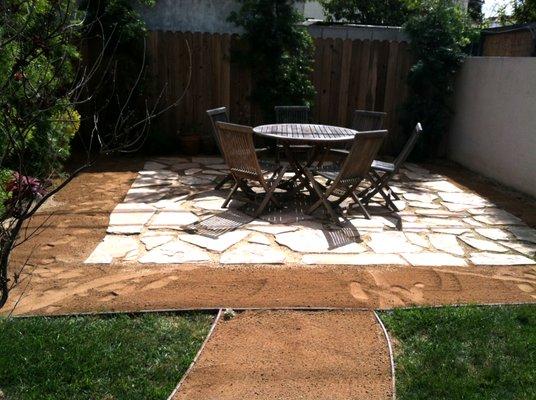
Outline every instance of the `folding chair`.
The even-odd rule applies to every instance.
[[[388,113],[382,112],[371,111],[361,110],[355,110],[353,114],[353,118],[351,128],[357,131],[369,131],[385,129],[384,128],[385,119]],[[349,153],[351,145],[345,148],[335,148],[331,149],[332,152],[345,155]]]
[[[221,107],[214,109],[208,110],[206,111],[211,121],[213,129],[213,133],[216,143],[221,154],[223,155],[223,153],[219,137],[217,132],[216,125],[217,122],[222,122],[229,123],[229,117],[228,112],[226,107]],[[216,190],[220,189],[224,184],[233,180],[232,174],[229,174],[222,179],[215,187]],[[258,148],[254,151],[259,152],[266,151],[268,148]]]
[[[274,196],[275,189],[279,186],[287,168],[279,165],[274,171],[262,171],[254,146],[253,139],[253,131],[251,127],[221,122],[216,122],[216,126],[222,152],[231,174],[235,182],[231,191],[223,204],[223,208],[227,207],[230,201],[240,188],[243,193],[247,201],[258,206],[253,215],[255,217],[259,216],[270,202],[274,203],[277,207],[281,205]],[[258,194],[253,191],[250,185],[251,181],[258,182],[264,190],[264,196],[260,202],[257,201]],[[273,175],[269,178],[264,178],[269,173]]]
[[[393,211],[399,211],[392,199],[398,200],[399,198],[389,186],[389,182],[398,172],[400,168],[413,150],[422,131],[421,123],[417,123],[413,132],[403,149],[393,163],[374,160],[371,167],[371,171],[369,175],[372,185],[358,194],[358,196],[363,204],[367,205],[375,195],[379,193],[385,201],[388,208]]]
[[[388,133],[388,130],[377,130],[375,131],[367,131],[358,133],[355,138],[348,154],[339,170],[316,170],[306,169],[305,172],[312,184],[319,198],[306,212],[311,213],[319,207],[323,205],[331,218],[339,224],[339,219],[332,206],[338,206],[345,200],[350,197],[354,200],[367,219],[370,219],[370,215],[354,192],[362,180],[366,178],[372,163]],[[320,183],[315,179],[314,174],[321,176],[327,179],[329,183],[325,186]],[[337,201],[331,202],[327,199],[331,196],[337,197]]]

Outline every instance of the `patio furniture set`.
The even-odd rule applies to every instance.
[[[310,109],[305,106],[275,106],[276,123],[252,127],[230,123],[227,109],[223,107],[206,111],[212,122],[216,141],[230,172],[215,187],[220,190],[226,183],[232,183],[232,187],[221,208],[226,208],[231,200],[240,194],[240,199],[254,205],[253,217],[260,216],[269,204],[279,207],[287,200],[306,193],[308,200],[306,213],[310,214],[323,207],[331,221],[341,225],[341,204],[347,204],[346,212],[357,206],[367,219],[371,218],[366,206],[374,196],[380,195],[389,211],[398,211],[394,202],[398,197],[389,186],[389,182],[398,171],[413,149],[423,128],[418,123],[401,153],[392,163],[375,160],[388,131],[383,129],[386,113],[360,110],[355,110],[352,126],[348,128],[310,123]],[[273,140],[274,144],[268,147],[255,148],[254,136]],[[264,156],[271,149],[275,154],[273,161]],[[262,193],[254,189],[253,184],[262,187]]]

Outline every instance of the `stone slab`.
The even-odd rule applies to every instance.
[[[285,255],[282,251],[260,244],[247,244],[234,249],[230,250],[222,254],[220,258],[220,263],[225,264],[281,264],[285,262]]]
[[[394,254],[378,254],[367,252],[369,253],[353,254],[307,254],[302,257],[302,263],[309,265],[356,265],[360,266],[381,265],[409,265],[400,255]]]
[[[467,265],[463,258],[456,257],[451,254],[446,253],[430,252],[422,252],[424,253],[410,254],[403,254],[403,256],[412,266],[419,267],[425,267],[458,266],[462,267]]]
[[[192,234],[188,234],[180,235],[179,238],[181,240],[190,243],[208,250],[218,252],[222,252],[244,239],[249,233],[245,231],[238,230],[225,233],[220,236],[216,239],[200,235]]]
[[[535,261],[526,257],[519,255],[502,254],[490,253],[473,253],[470,259],[473,264],[478,265],[501,265],[505,266],[522,265],[535,265],[536,263]]]

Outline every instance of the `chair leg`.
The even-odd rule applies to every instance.
[[[233,179],[232,175],[230,174],[229,174],[223,178],[215,187],[215,190],[218,190],[222,188],[225,184]]]
[[[232,197],[236,192],[238,190],[239,184],[240,183],[236,182],[235,183],[229,194],[224,202],[222,206],[222,208],[227,208],[228,205]]]
[[[354,200],[363,214],[364,214],[365,218],[370,220],[371,218],[370,213],[366,209],[364,205],[358,197],[356,196],[354,199]]]
[[[280,203],[273,197],[275,189],[278,187],[286,171],[286,167],[282,167],[276,179],[271,182],[269,188],[264,185],[266,193],[261,203],[255,212],[254,215],[255,218],[259,216],[264,210],[270,201],[275,202],[273,203],[280,207]]]
[[[330,191],[329,188],[324,194],[320,189],[319,184],[318,184],[309,170],[305,169],[304,171],[307,177],[312,184],[315,191],[319,197],[319,200],[308,209],[306,213],[310,214],[322,204],[332,219],[338,223],[339,219],[328,200],[329,195]]]

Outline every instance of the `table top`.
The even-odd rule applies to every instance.
[[[353,140],[358,131],[346,128],[326,125],[312,124],[272,124],[270,125],[263,125],[255,127],[253,130],[257,135],[281,140],[305,142],[343,142]]]

